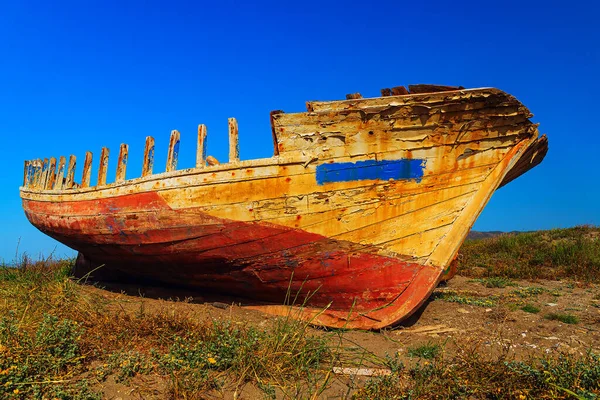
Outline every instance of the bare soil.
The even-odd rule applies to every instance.
[[[480,281],[458,276],[436,290],[435,294],[415,315],[398,327],[377,332],[352,331],[342,332],[313,328],[312,333],[316,335],[330,335],[333,345],[339,345],[364,355],[362,363],[356,359],[351,363],[340,367],[360,367],[372,372],[382,368],[374,360],[397,353],[407,366],[419,361],[410,355],[411,350],[425,344],[438,344],[445,357],[465,351],[478,351],[481,357],[493,357],[503,353],[516,360],[562,353],[583,355],[590,350],[598,352],[600,348],[600,285],[585,284],[569,281],[512,281],[512,286],[501,288],[487,288]],[[260,327],[267,327],[275,317],[241,307],[234,299],[223,297],[208,297],[198,293],[179,289],[175,290],[146,286],[108,286],[103,289],[89,286],[86,290],[94,291],[127,312],[163,313],[181,313],[198,320],[228,320],[240,324],[250,324]],[[107,399],[168,399],[166,377],[142,375],[136,377],[127,385],[116,382],[111,376],[99,386]],[[328,387],[318,398],[337,399],[348,398],[368,377],[332,372]],[[240,393],[227,388],[207,394],[206,398],[222,398],[253,399],[266,397],[258,388],[247,384]],[[545,318],[549,313],[573,315],[579,320],[575,325]],[[526,304],[540,308],[539,313],[529,313],[519,309]],[[481,300],[480,305],[466,304],[470,300]],[[485,300],[493,300],[487,306]],[[448,295],[455,301],[450,303]]]

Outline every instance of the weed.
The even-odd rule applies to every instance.
[[[526,312],[529,313],[536,314],[540,312],[540,308],[531,304],[526,304],[520,308],[521,310]]]
[[[504,277],[488,277],[490,278],[485,278],[481,280],[481,282],[485,287],[490,288],[504,288],[507,286],[515,286],[517,285],[508,278]]]
[[[519,297],[524,298],[535,297],[547,291],[545,288],[537,287],[524,287],[515,290],[511,292],[513,294]]]
[[[486,298],[482,298],[469,295],[462,295],[451,291],[442,293],[436,292],[433,298],[443,300],[443,301],[461,304],[470,305],[481,307],[494,307],[497,303],[498,297],[494,296],[490,296]]]
[[[544,318],[550,320],[554,320],[562,322],[566,324],[577,324],[579,321],[578,317],[575,316],[571,314],[551,313],[544,315]]]
[[[417,357],[430,360],[438,356],[442,348],[437,344],[428,343],[416,347],[412,347],[408,348],[407,354],[411,357]]]

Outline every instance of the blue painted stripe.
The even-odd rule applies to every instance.
[[[402,159],[398,160],[383,160],[381,161],[371,160],[343,163],[330,163],[318,165],[316,169],[316,180],[319,185],[334,182],[343,182],[365,180],[387,180],[391,179],[400,180],[408,180],[413,179],[419,182],[423,174],[426,160],[422,159]]]

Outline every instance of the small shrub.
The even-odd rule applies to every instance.
[[[483,279],[482,278],[482,283],[485,287],[490,288],[504,288],[507,286],[515,286],[515,283],[513,282],[509,279],[505,277],[491,277]]]
[[[527,304],[523,306],[522,305],[521,310],[526,312],[529,313],[536,314],[540,312],[540,308],[531,304]]]
[[[579,321],[578,317],[575,316],[571,314],[551,313],[547,314],[546,314],[544,318],[550,320],[554,320],[562,322],[566,324],[577,324]]]
[[[426,343],[428,344],[421,345],[416,347],[412,347],[408,348],[408,353],[409,357],[417,357],[425,359],[433,359],[441,352],[441,347],[437,344]]]

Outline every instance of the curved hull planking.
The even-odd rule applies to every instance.
[[[523,156],[536,140],[537,128],[528,120],[529,112],[513,98],[498,90],[482,90],[309,104],[309,113],[272,115],[278,155],[268,160],[237,161],[235,145],[231,149],[230,163],[204,167],[204,149],[199,145],[201,165],[194,169],[168,172],[96,187],[64,188],[47,182],[55,172],[26,171],[26,183],[21,190],[24,210],[31,223],[47,234],[83,254],[87,265],[100,265],[114,279],[147,279],[237,295],[248,299],[248,306],[282,316],[294,310],[296,316],[316,324],[342,328],[377,329],[395,324],[417,310],[441,279],[445,279],[457,251],[486,202],[517,162],[519,170],[525,170]],[[286,300],[295,299],[293,306],[283,305]],[[199,132],[200,145],[206,131]],[[171,168],[175,156],[169,153]]]

